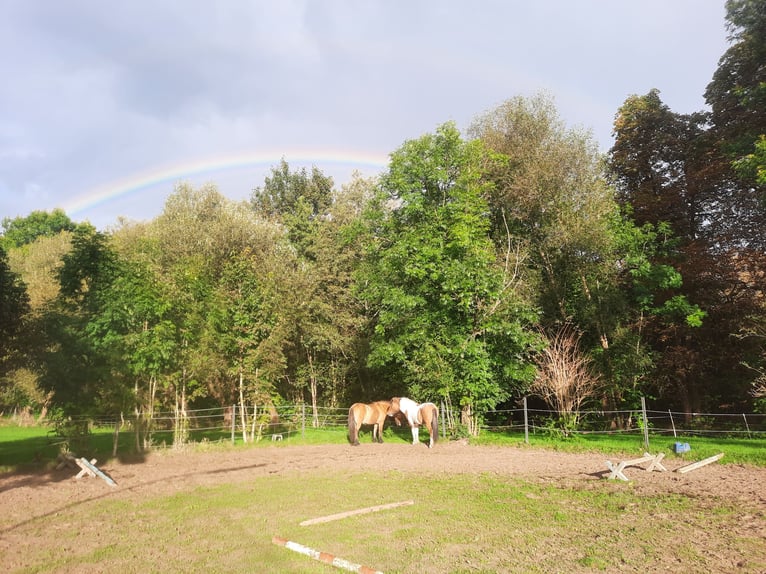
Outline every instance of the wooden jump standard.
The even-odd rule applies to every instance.
[[[97,459],[88,460],[84,458],[78,458],[69,453],[58,455],[59,464],[55,467],[59,470],[67,466],[74,467],[78,467],[81,469],[75,478],[79,479],[87,475],[93,477],[99,477],[111,486],[116,486],[115,481],[94,465],[96,465]]]
[[[664,473],[667,469],[663,466],[661,462],[665,455],[663,452],[656,455],[652,455],[645,452],[643,457],[631,460],[625,461],[615,464],[607,460],[606,465],[611,472],[607,479],[619,479],[623,481],[629,481],[624,472],[625,468],[631,466],[636,466],[651,461],[651,464],[644,470],[648,471],[657,470]]]

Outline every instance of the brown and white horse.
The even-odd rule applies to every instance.
[[[438,439],[438,409],[436,405],[430,402],[419,404],[409,398],[403,397],[393,397],[387,412],[391,416],[396,416],[401,413],[405,416],[411,428],[412,438],[412,445],[419,444],[418,434],[420,425],[424,426],[429,432],[429,442],[428,447],[431,448]]]

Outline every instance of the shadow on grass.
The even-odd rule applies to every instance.
[[[65,512],[70,509],[88,502],[96,501],[111,496],[113,491],[109,490],[100,494],[66,504],[42,514],[32,516],[28,519],[3,529],[0,529],[0,533],[8,533],[29,523]],[[210,470],[185,472],[173,476],[173,479],[181,479],[185,477],[213,475],[245,470],[267,466],[267,463],[254,463],[254,464],[226,467]],[[7,485],[1,491],[24,486],[31,487],[41,486],[52,481],[45,475],[18,475],[18,481],[11,479]],[[154,480],[140,483],[130,487],[120,489],[121,492],[130,492],[134,490],[167,481],[167,476]],[[72,480],[72,475],[62,476],[59,480]]]

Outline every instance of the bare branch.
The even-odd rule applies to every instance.
[[[548,343],[545,349],[538,355],[536,362],[538,369],[537,376],[532,386],[531,390],[545,400],[547,404],[557,411],[564,421],[576,422],[577,414],[582,404],[595,393],[600,384],[599,377],[592,371],[590,358],[581,352],[579,345],[582,334],[567,322],[552,335],[542,334]]]

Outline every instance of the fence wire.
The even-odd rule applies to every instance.
[[[646,420],[640,409],[623,410],[586,410],[577,412],[574,418],[570,417],[567,430],[571,434],[610,434],[643,432],[645,424],[651,435],[684,436],[703,436],[764,437],[766,433],[766,413],[689,413],[670,411],[646,410]],[[87,424],[92,427],[115,428],[116,432],[130,432],[137,424],[150,425],[150,433],[160,439],[168,433],[178,433],[180,423],[184,431],[197,435],[230,435],[233,440],[242,436],[242,411],[237,405],[224,407],[189,410],[184,413],[173,411],[157,411],[149,415],[145,413],[140,417],[124,415],[116,417],[71,417],[67,420],[75,424]],[[298,404],[275,407],[276,416],[272,417],[269,410],[253,406],[247,407],[244,419],[248,432],[255,430],[254,435],[262,439],[280,435],[284,438],[303,432],[307,429],[338,429],[347,427],[348,411],[347,407],[318,407],[315,412],[307,405]],[[480,417],[479,431],[498,432],[519,432],[544,433],[556,428],[560,421],[559,414],[554,410],[514,408],[488,411]],[[460,420],[455,414],[442,420],[443,427],[450,420]]]

